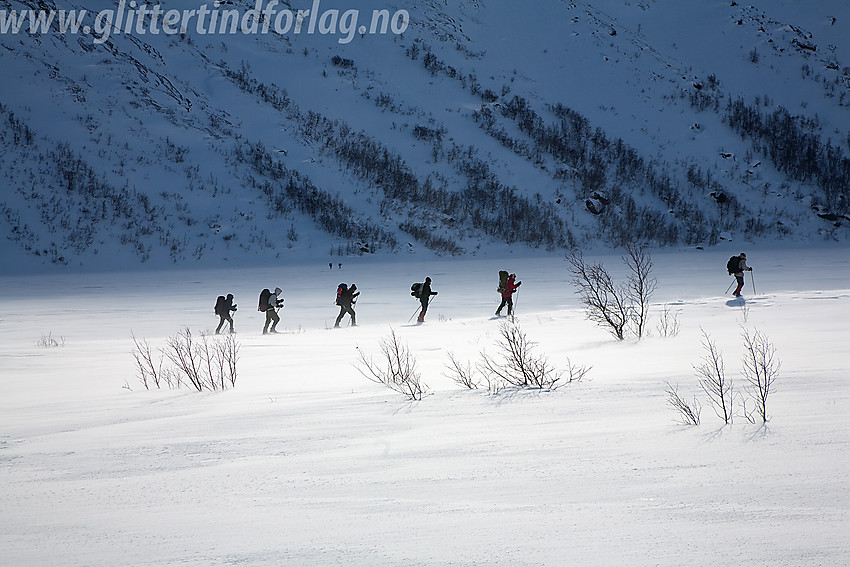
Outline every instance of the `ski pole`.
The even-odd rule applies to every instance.
[[[729,286],[724,294],[728,294],[729,291],[734,284],[735,284],[736,280],[733,280],[733,281]]]
[[[752,269],[750,270],[752,285],[753,285],[754,295],[757,295],[756,288],[754,281],[754,277]]]
[[[409,317],[408,322],[409,323],[413,318],[415,316],[420,312],[421,312],[421,306]]]

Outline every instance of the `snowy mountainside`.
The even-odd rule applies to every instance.
[[[643,241],[658,245],[712,245],[721,240],[784,239],[791,241],[846,240],[850,213],[845,195],[850,177],[850,47],[844,33],[850,12],[843,2],[746,4],[733,2],[613,1],[603,2],[538,2],[532,11],[507,2],[424,2],[407,5],[357,5],[363,22],[373,10],[407,11],[410,22],[403,34],[353,34],[348,43],[341,33],[209,34],[189,26],[180,34],[113,33],[102,44],[92,35],[60,33],[55,22],[49,31],[0,33],[0,136],[4,150],[0,158],[0,228],[4,263],[24,269],[44,265],[100,267],[227,262],[242,264],[298,257],[324,258],[361,253],[474,254],[520,248],[550,250]],[[39,9],[115,10],[115,4],[0,1],[5,17]],[[322,13],[353,8],[339,1],[312,3]],[[239,0],[227,8],[247,13],[256,3]],[[291,10],[312,8],[289,2]]]

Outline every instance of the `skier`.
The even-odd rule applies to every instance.
[[[266,314],[265,324],[263,330],[263,334],[277,333],[276,326],[280,320],[277,310],[283,306],[284,299],[278,297],[282,292],[282,288],[276,287],[273,294],[269,289],[265,289],[261,292],[259,300],[258,310]]]
[[[737,266],[733,260],[735,257],[731,257],[727,267],[730,273],[736,278],[737,286],[733,294],[736,297],[740,297],[742,289],[744,285],[744,271],[752,271],[752,268],[747,266],[746,261],[746,254],[742,252],[738,256]]]
[[[214,333],[218,335],[225,322],[229,322],[229,330],[231,334],[235,332],[233,319],[230,313],[231,311],[235,312],[238,308],[233,302],[234,297],[231,293],[226,296],[218,296],[215,308],[215,314],[220,317],[220,322]]]
[[[431,278],[427,276],[420,290],[419,295],[421,306],[421,310],[417,321],[420,323],[424,323],[425,315],[432,295],[437,295],[438,292],[431,290]]]
[[[352,283],[350,287],[344,283],[338,285],[336,304],[340,307],[340,311],[335,323],[334,328],[339,328],[342,319],[347,312],[351,318],[351,326],[356,326],[356,314],[353,307],[357,297],[360,293],[357,290],[356,284]]]
[[[507,315],[509,316],[512,314],[513,304],[512,296],[518,289],[522,282],[515,282],[516,274],[511,273],[508,277],[503,287],[501,287],[501,294],[502,300],[495,313],[496,316],[500,316],[503,308],[507,305]]]

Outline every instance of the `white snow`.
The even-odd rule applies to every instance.
[[[619,342],[585,318],[568,284],[564,260],[556,256],[426,261],[348,259],[332,270],[320,261],[247,270],[98,273],[3,277],[0,304],[0,565],[114,566],[215,565],[752,565],[845,565],[850,554],[850,473],[847,319],[850,314],[850,257],[845,246],[790,249],[747,248],[757,292],[748,273],[745,308],[727,306],[725,260],[739,249],[728,246],[708,251],[652,251],[659,287],[653,300],[653,330],[663,303],[679,312],[680,335]],[[517,322],[552,363],[592,365],[588,378],[553,391],[506,391],[498,395],[462,389],[443,375],[448,353],[473,361],[484,348],[491,353],[498,334],[496,272],[503,267],[516,272],[524,283],[517,297]],[[220,393],[143,389],[133,366],[131,332],[157,346],[186,325],[196,333],[216,326],[212,308],[216,295],[231,292],[237,297],[236,326],[241,347],[237,387]],[[777,389],[768,400],[769,424],[752,424],[739,415],[729,427],[713,414],[698,387],[693,367],[704,355],[699,339],[704,329],[721,348],[729,377],[743,390],[741,328],[758,329],[770,338],[782,363]],[[415,404],[362,376],[355,366],[358,348],[373,354],[392,328],[409,345],[431,393]],[[338,282],[356,282],[363,292],[357,306],[360,327],[327,331],[338,311],[332,300]],[[676,414],[666,406],[665,381],[678,385],[681,394],[703,398],[702,425],[692,428],[675,424]],[[262,336],[262,315],[253,307],[260,288],[283,287],[282,335]],[[428,275],[439,292],[422,327],[406,322],[417,306],[407,289]],[[618,257],[588,254],[619,274]],[[65,341],[61,347],[37,346],[46,335]]]
[[[824,221],[812,186],[788,178],[711,111],[698,112],[686,100],[696,84],[715,76],[722,94],[818,120],[818,136],[848,150],[848,7],[844,0],[766,2],[626,0],[514,3],[513,1],[410,2],[411,28],[402,36],[366,36],[343,46],[332,36],[113,35],[111,43],[92,49],[91,36],[0,35],[0,104],[32,131],[31,144],[13,143],[10,125],[0,162],[0,239],[0,566],[473,566],[652,565],[843,566],[850,563],[850,357],[847,347],[850,286],[847,222]],[[383,210],[381,189],[355,174],[295,117],[240,89],[223,70],[238,71],[245,64],[252,78],[288,95],[301,114],[316,112],[395,151],[416,176],[457,191],[469,181],[428,141],[414,137],[415,126],[444,130],[445,146],[472,147],[503,184],[550,205],[575,234],[587,259],[601,259],[618,278],[624,273],[616,252],[603,247],[598,219],[584,209],[585,188],[550,155],[536,163],[484,133],[472,114],[483,105],[465,81],[471,76],[505,102],[519,95],[550,121],[549,104],[563,103],[670,174],[697,213],[717,215],[716,202],[685,181],[691,165],[706,172],[764,224],[788,229],[749,235],[745,221],[721,231],[717,248],[652,250],[657,280],[649,338],[619,342],[587,319],[568,283],[566,264],[560,255],[508,244],[420,205]],[[143,388],[132,358],[133,336],[157,346],[186,327],[196,335],[215,328],[215,297],[234,293],[240,357],[236,387],[219,393]],[[493,318],[499,269],[518,273],[517,320],[536,348],[561,369],[569,362],[593,367],[585,379],[553,391],[464,390],[445,375],[449,353],[471,363],[494,351],[502,320]],[[373,222],[399,236],[399,247],[361,258],[337,255],[352,240],[329,235],[302,211],[270,216],[261,176],[233,155],[247,144],[261,144],[285,165],[351,206],[355,219]],[[717,343],[738,392],[746,398],[741,368],[743,329],[768,335],[782,364],[766,425],[748,422],[738,399],[731,426],[715,416],[696,381],[703,331]],[[110,188],[147,195],[162,212],[161,225],[112,214],[108,196],[93,204],[65,189],[46,154],[63,142]],[[357,370],[358,351],[374,354],[392,330],[411,348],[429,393],[417,403],[368,380]],[[397,227],[409,217],[466,249],[464,258],[439,258]],[[255,304],[261,288],[284,288],[281,335],[265,336]],[[342,281],[359,286],[358,327],[333,330],[335,286]],[[681,426],[667,404],[666,383],[703,402],[701,426]],[[726,258],[744,249],[755,271],[747,275],[744,305],[729,300]],[[408,286],[428,276],[438,292],[423,326],[412,324],[417,307]],[[417,44],[465,78],[431,72],[405,52]],[[655,327],[665,305],[678,315],[681,333],[661,338]],[[514,122],[500,118],[497,124],[522,143],[529,141]],[[638,205],[663,206],[640,187],[633,192]],[[334,55],[354,59],[354,70],[332,65]],[[396,4],[354,3],[364,13]],[[93,243],[73,245],[91,223]],[[29,9],[31,3],[9,0],[0,9]],[[816,52],[794,46],[799,38],[818,44]],[[67,255],[67,265],[51,264],[51,251]],[[322,7],[351,8],[341,0],[324,0]],[[113,2],[73,3],[92,10]]]

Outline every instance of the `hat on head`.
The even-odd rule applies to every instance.
[[[282,289],[280,287],[276,287],[274,291],[275,295],[282,293]]]
[[[431,282],[431,278],[430,277],[426,277],[425,280],[426,283],[430,283]]]

